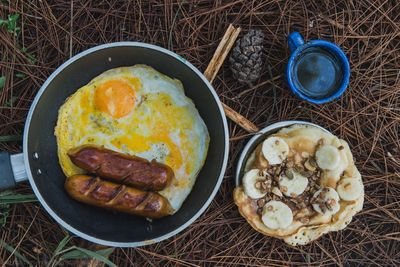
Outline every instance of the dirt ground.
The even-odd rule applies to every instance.
[[[5,83],[0,92],[0,150],[20,153],[24,121],[35,94],[52,71],[73,55],[97,44],[119,41],[141,41],[162,46],[182,55],[203,72],[230,22],[243,28],[243,32],[257,28],[265,32],[265,57],[272,70],[272,78],[267,67],[254,88],[240,85],[234,81],[226,63],[213,83],[222,101],[243,114],[260,127],[279,121],[291,119],[311,121],[325,127],[349,143],[363,177],[366,192],[364,208],[344,231],[328,234],[309,245],[295,248],[275,239],[264,236],[254,231],[239,214],[232,200],[234,170],[239,153],[248,139],[246,132],[233,123],[229,122],[231,141],[229,165],[222,185],[216,197],[206,212],[188,228],[176,236],[160,243],[135,249],[115,249],[109,259],[119,266],[238,266],[247,265],[260,266],[283,265],[400,266],[400,24],[400,2],[387,0],[305,1],[242,1],[168,1],[120,1],[116,0],[90,1],[2,0],[0,4],[0,17],[7,20],[0,28],[0,75]],[[324,105],[312,105],[297,98],[290,92],[285,82],[284,71],[289,52],[286,42],[287,35],[296,29],[308,40],[319,38],[335,42],[346,52],[351,64],[351,80],[349,88],[340,99]],[[27,265],[45,266],[51,262],[57,247],[66,235],[65,231],[51,219],[38,202],[11,204],[7,219],[0,231],[0,262],[8,266]],[[18,186],[15,192],[21,194],[33,194],[27,183]],[[67,246],[82,244],[81,239],[74,236]],[[74,261],[64,261],[60,265],[75,265]],[[16,20],[14,14],[21,14]]]

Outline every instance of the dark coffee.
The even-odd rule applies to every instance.
[[[293,67],[294,79],[295,86],[304,94],[315,99],[319,99],[327,97],[333,94],[340,87],[343,78],[343,74],[340,61],[336,56],[325,49],[318,47],[311,47],[306,49],[295,59],[295,63]]]

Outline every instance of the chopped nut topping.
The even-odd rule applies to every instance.
[[[271,168],[270,168],[266,171],[271,175],[273,175],[274,174],[274,170]]]
[[[300,202],[299,204],[302,209],[306,208],[307,206],[306,202]]]
[[[333,206],[326,203],[325,204],[326,208],[329,210],[333,210]]]
[[[309,159],[305,162],[304,166],[307,170],[311,171],[315,171],[316,170],[316,166],[311,162],[314,161],[312,158],[307,158]]]
[[[308,158],[309,157],[309,153],[305,151],[303,151],[302,153],[301,151],[301,156],[304,158]]]
[[[312,172],[308,171],[302,171],[299,173],[305,177],[309,178],[314,174]]]
[[[269,191],[271,190],[271,186],[272,182],[271,180],[268,180],[264,181],[261,185],[261,186],[264,192]]]
[[[257,205],[260,207],[264,207],[264,206],[266,203],[265,199],[262,198],[257,201]]]
[[[347,188],[351,186],[351,183],[346,183],[344,186],[345,189],[349,189]]]
[[[276,140],[275,143],[277,145],[279,145],[280,142],[278,141],[280,140]]]
[[[268,169],[263,169],[262,172],[262,176],[265,177],[270,177],[272,176],[268,173]]]
[[[262,183],[263,182],[260,181],[256,182],[255,187],[257,189],[261,189],[262,187]]]
[[[305,224],[309,223],[310,219],[308,217],[304,217],[300,219],[300,222],[304,224]]]
[[[326,140],[324,138],[321,138],[320,140],[319,138],[318,145],[325,145],[326,144]]]
[[[336,203],[335,199],[329,199],[327,202],[327,204],[331,205],[335,205]]]
[[[293,173],[291,169],[286,169],[285,171],[285,175],[288,179],[292,180],[294,177]]]
[[[309,162],[312,166],[317,167],[317,163],[315,159],[316,158],[310,157],[309,160]]]
[[[344,145],[343,147],[342,145],[338,147],[338,150],[343,150],[344,149]]]
[[[294,166],[294,162],[292,161],[288,161],[286,165],[288,168],[293,168]]]
[[[300,209],[297,205],[297,203],[296,203],[292,200],[287,202],[286,203],[293,212],[296,212],[300,210]]]
[[[287,192],[287,190],[288,190],[286,186],[281,186],[280,189],[281,192]]]
[[[272,193],[277,196],[282,197],[283,196],[281,191],[276,187],[273,187],[272,189]]]
[[[266,190],[267,189],[267,185],[264,183],[261,184],[262,188],[262,189]]]
[[[298,171],[296,172],[300,173],[304,170],[303,169],[301,165],[297,165],[294,167],[295,171]]]
[[[273,209],[274,208],[270,205],[268,206],[267,207],[267,211],[272,211]]]
[[[297,197],[297,195],[293,192],[289,195],[293,198]]]
[[[302,159],[300,155],[299,154],[295,154],[294,159],[296,165],[302,164],[301,163]]]
[[[322,213],[326,213],[327,209],[327,208],[326,204],[322,203],[320,203],[319,206],[322,212]]]

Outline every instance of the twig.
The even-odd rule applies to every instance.
[[[242,28],[235,28],[231,23],[228,28],[218,46],[207,68],[204,73],[205,77],[212,83],[216,76],[224,61],[230,50],[234,44]],[[250,133],[259,131],[258,127],[243,116],[228,106],[226,104],[222,103],[225,113],[229,118]]]

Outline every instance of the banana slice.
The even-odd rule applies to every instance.
[[[287,169],[286,171],[282,173],[279,179],[279,185],[282,192],[285,196],[292,197],[296,197],[303,193],[306,188],[308,185],[308,179],[299,173],[291,169]]]
[[[328,170],[335,170],[339,165],[340,161],[340,157],[339,150],[335,147],[331,145],[322,145],[316,152],[316,161],[318,165],[321,169]]]
[[[258,169],[251,169],[250,171],[246,172],[244,176],[242,181],[244,189],[244,191],[246,195],[253,199],[256,199],[261,198],[266,195],[266,192],[262,192],[261,189],[256,188],[256,184],[258,181],[262,181],[266,179],[260,175],[260,173]]]
[[[317,199],[315,203],[312,204],[314,210],[321,214],[326,215],[332,215],[338,212],[340,208],[339,200],[339,196],[338,194],[333,188],[329,187],[325,187],[315,192],[314,197],[315,198]]]
[[[351,201],[355,200],[359,198],[363,190],[363,186],[360,181],[360,180],[353,178],[345,178],[341,180],[340,181],[337,187],[337,191],[339,195],[340,198],[346,201]]]
[[[281,138],[277,137],[269,137],[263,142],[262,147],[262,151],[263,155],[270,165],[274,165],[281,164],[286,157],[288,156],[289,152],[289,147],[287,143]]]
[[[280,201],[277,201],[273,200],[266,203],[266,204],[263,209],[262,216],[261,218],[264,224],[269,228],[274,230],[277,229],[284,229],[291,225],[293,221],[293,214],[291,210],[287,205]]]

